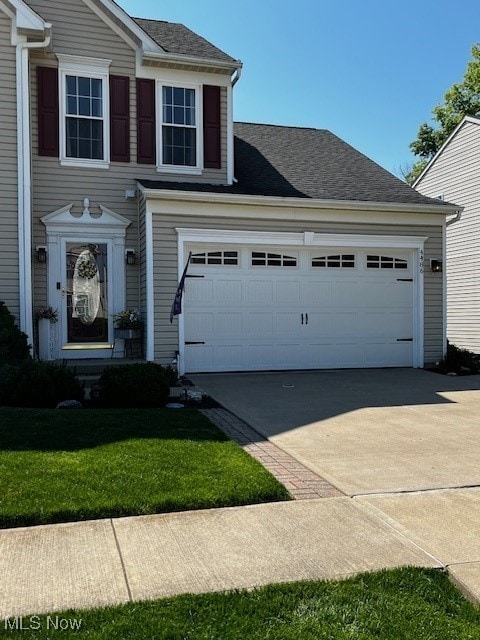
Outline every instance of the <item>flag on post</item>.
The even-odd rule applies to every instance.
[[[187,272],[190,261],[192,254],[190,251],[184,271],[177,288],[173,303],[171,308],[170,317],[170,321],[172,324],[174,316],[182,314],[182,299]]]

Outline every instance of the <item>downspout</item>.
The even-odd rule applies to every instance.
[[[445,222],[447,227],[459,221],[460,221],[463,212],[463,208],[458,210],[454,218],[451,219]]]
[[[236,70],[236,75],[232,80],[231,87],[232,85],[232,89],[240,79],[242,74],[242,68],[240,67],[239,66]]]
[[[29,77],[29,61],[28,50],[48,47],[51,40],[50,34],[41,42],[21,42],[16,45],[16,81],[17,103],[17,168],[18,190],[18,226],[19,260],[20,329],[27,334],[29,343],[33,345],[33,327],[32,262],[32,250],[31,163]]]
[[[447,227],[455,223],[460,221],[464,209],[462,208],[458,210],[454,217],[446,221],[443,227],[442,233],[443,235],[443,250],[442,254],[443,268],[443,283],[442,287],[443,303],[443,321],[444,325],[443,348],[443,356],[446,356],[448,343],[447,338],[447,295],[448,297],[447,288],[447,278],[448,274],[447,261],[447,241],[446,237]]]
[[[236,182],[234,175],[234,142],[233,119],[233,89],[241,76],[241,67],[236,69],[236,75],[231,79],[231,84],[227,89],[227,184],[231,185]]]

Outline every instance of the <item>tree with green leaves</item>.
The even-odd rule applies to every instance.
[[[435,127],[424,122],[420,127],[416,139],[410,144],[410,148],[418,159],[404,178],[411,185],[421,173],[430,160],[439,149],[464,116],[478,116],[480,112],[480,42],[471,46],[472,60],[468,62],[466,71],[462,82],[454,84],[447,90],[442,101],[432,111]]]

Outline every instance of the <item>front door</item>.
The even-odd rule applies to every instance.
[[[111,247],[109,241],[97,241],[90,239],[81,241],[75,240],[64,240],[62,250],[62,264],[63,278],[60,284],[62,299],[62,305],[60,317],[61,358],[98,358],[111,356],[113,326],[111,291]]]

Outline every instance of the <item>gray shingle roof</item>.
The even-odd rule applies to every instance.
[[[422,195],[327,130],[246,123],[235,123],[235,175],[237,182],[230,186],[180,182],[139,180],[147,188],[268,196],[408,204],[448,204]]]
[[[142,29],[166,51],[173,54],[178,54],[191,56],[200,58],[225,62],[237,62],[236,60],[222,51],[202,37],[193,32],[182,24],[163,21],[139,18],[133,18]]]

